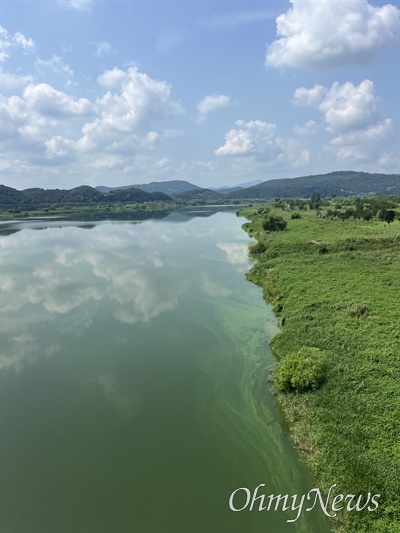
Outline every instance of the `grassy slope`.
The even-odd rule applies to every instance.
[[[250,272],[249,278],[263,287],[265,296],[273,305],[284,326],[270,344],[278,359],[299,350],[303,345],[324,349],[329,359],[328,379],[318,391],[298,395],[277,393],[279,402],[290,425],[294,442],[303,452],[321,488],[327,489],[335,482],[338,486],[337,493],[354,494],[381,493],[379,510],[373,513],[339,513],[346,521],[337,527],[337,531],[362,531],[392,533],[400,531],[400,225],[398,221],[390,225],[380,222],[333,221],[316,218],[314,211],[302,213],[302,220],[291,220],[289,212],[278,211],[288,220],[287,230],[267,237],[261,229],[261,220],[255,208],[246,208],[241,213],[252,221],[243,227],[254,237],[267,243],[268,248]],[[358,318],[349,312],[349,306],[355,301],[368,307],[368,313]],[[318,253],[324,245],[329,253]]]

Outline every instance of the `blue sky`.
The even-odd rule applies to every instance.
[[[399,173],[399,90],[400,64],[398,3],[321,0],[317,2],[300,1],[254,2],[212,1],[208,2],[60,0],[3,1],[1,14],[2,148],[2,183],[16,188],[37,187],[70,188],[79,185],[121,185],[183,178],[199,185],[217,187],[223,185],[344,170]]]

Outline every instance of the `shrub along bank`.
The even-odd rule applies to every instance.
[[[281,331],[270,343],[279,362],[272,375],[273,389],[289,425],[294,443],[304,456],[320,488],[326,491],[335,483],[335,494],[381,494],[377,511],[337,512],[338,519],[334,524],[337,531],[349,532],[399,533],[400,529],[400,224],[397,219],[390,224],[377,220],[327,218],[324,211],[302,211],[299,219],[287,208],[267,210],[249,207],[239,213],[251,221],[242,226],[258,243],[251,247],[257,260],[248,275],[250,280],[262,286],[265,297],[272,304],[281,324]],[[265,216],[282,216],[287,223],[286,229],[278,232],[265,232]]]

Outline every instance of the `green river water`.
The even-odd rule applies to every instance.
[[[286,522],[297,514],[292,511],[229,510],[230,493],[243,486],[252,490],[264,482],[263,494],[305,494],[316,485],[292,448],[266,380],[274,360],[266,341],[277,332],[276,320],[258,288],[244,278],[250,266],[247,252],[248,238],[241,228],[244,221],[231,212],[219,212],[206,217],[205,213],[174,213],[158,220],[77,222],[54,220],[4,223],[0,226],[2,270],[1,329],[1,533],[287,533],[327,533],[330,526],[319,508],[302,514],[294,524]]]

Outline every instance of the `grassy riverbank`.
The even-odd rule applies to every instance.
[[[164,211],[170,211],[176,208],[177,204],[165,202],[148,202],[146,203],[120,204],[79,205],[73,206],[39,206],[34,209],[26,209],[22,206],[12,209],[7,210],[3,208],[0,212],[0,220],[22,219],[34,217],[56,216],[63,217],[107,216],[110,215],[121,215],[147,211],[149,212]]]
[[[273,385],[296,446],[303,454],[320,488],[327,490],[336,482],[336,494],[381,494],[378,511],[338,512],[339,522],[335,522],[337,531],[354,532],[394,533],[400,530],[400,224],[398,220],[389,225],[381,221],[333,220],[317,217],[315,211],[301,212],[301,219],[291,219],[291,211],[278,209],[273,211],[287,220],[287,229],[279,233],[266,234],[261,225],[262,217],[254,206],[239,213],[251,221],[243,226],[249,234],[267,247],[266,252],[257,254],[258,260],[248,275],[249,279],[263,287],[265,298],[272,303],[282,325],[280,333],[272,340],[271,345],[278,360],[297,352],[304,346],[315,347],[325,351],[328,363],[326,380],[318,390],[298,394],[281,392]]]

